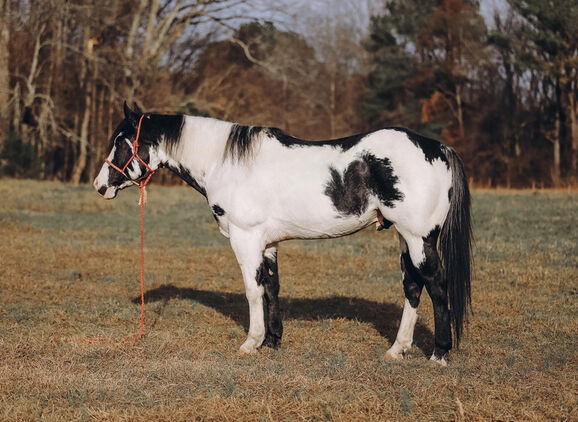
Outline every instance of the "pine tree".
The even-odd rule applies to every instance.
[[[576,177],[578,162],[578,10],[578,3],[574,0],[559,0],[555,2],[539,0],[508,0],[513,9],[524,18],[516,34],[520,48],[517,52],[522,66],[529,71],[542,73],[542,83],[538,91],[530,93],[545,100],[543,107],[554,111],[548,115],[552,117],[543,122],[543,133],[552,144],[553,155],[552,174],[553,183],[558,184],[566,169],[571,177]]]

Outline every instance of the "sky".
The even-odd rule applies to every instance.
[[[258,9],[258,15],[262,16],[264,20],[272,20],[282,29],[295,31],[307,35],[314,31],[316,20],[322,21],[336,14],[347,14],[349,21],[360,30],[355,32],[355,36],[366,35],[371,15],[380,13],[383,9],[384,0],[250,0],[252,6]],[[493,15],[496,9],[504,11],[508,8],[505,0],[480,0],[480,12],[485,19],[488,26],[492,27]]]
[[[235,16],[247,16],[248,20],[257,17],[264,21],[270,20],[281,30],[297,32],[302,35],[317,52],[321,60],[325,60],[327,54],[336,54],[335,46],[339,46],[341,54],[350,55],[343,60],[349,63],[356,69],[363,64],[362,51],[358,48],[361,41],[367,37],[371,16],[382,13],[384,6],[385,0],[247,0],[247,4],[236,7],[232,12]],[[480,0],[480,13],[485,19],[488,27],[493,27],[493,16],[495,10],[507,10],[507,0]],[[349,51],[346,50],[349,43]]]

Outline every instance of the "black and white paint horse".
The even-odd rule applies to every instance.
[[[142,161],[133,158],[123,175],[106,161],[94,182],[95,189],[108,200],[114,198],[120,190],[147,176],[149,170],[141,163],[145,161],[152,170],[165,167],[173,171],[206,198],[222,234],[228,238],[241,268],[250,312],[249,335],[239,350],[252,354],[261,346],[278,347],[283,331],[278,298],[277,246],[283,240],[333,238],[351,234],[373,224],[380,229],[394,225],[399,235],[405,302],[400,326],[395,342],[387,352],[386,359],[400,359],[411,346],[419,301],[424,285],[432,300],[435,324],[435,346],[431,359],[445,365],[445,356],[452,346],[452,324],[455,344],[459,344],[470,299],[471,230],[470,225],[470,195],[461,160],[451,148],[402,128],[390,128],[340,139],[323,141],[303,141],[274,128],[244,126],[210,118],[145,113],[142,122],[138,153]],[[122,168],[133,154],[133,144],[142,112],[137,108],[132,110],[124,104],[125,117],[112,136],[108,161]]]

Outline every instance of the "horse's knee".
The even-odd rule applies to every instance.
[[[440,282],[432,281],[427,287],[428,293],[434,304],[438,304],[447,305],[447,289],[442,286]]]
[[[264,294],[264,288],[261,286],[254,284],[256,285],[247,285],[245,288],[245,292],[247,300],[252,304],[262,299]]]
[[[403,284],[405,296],[413,308],[417,308],[419,304],[423,286],[423,282],[418,275],[416,270],[413,265],[410,258],[409,253],[405,252],[401,254],[400,262],[401,260],[401,268],[403,276]]]
[[[418,274],[428,289],[428,293],[438,296],[438,293],[442,294],[445,289],[445,283],[443,277],[442,267],[435,243],[433,240],[424,239],[423,248],[423,260],[415,267]]]

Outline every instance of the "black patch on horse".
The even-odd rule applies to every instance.
[[[270,136],[277,139],[280,143],[286,147],[291,148],[298,146],[331,146],[335,148],[340,148],[345,151],[351,148],[360,142],[363,138],[370,133],[365,133],[337,139],[316,141],[304,140],[294,137],[285,133],[281,130],[277,128],[268,128],[267,131]]]
[[[331,179],[326,185],[324,193],[331,199],[334,206],[340,213],[347,215],[361,215],[366,211],[370,193],[376,195],[383,204],[388,207],[394,207],[394,201],[403,200],[403,195],[395,186],[398,182],[398,177],[393,174],[393,170],[389,158],[378,158],[366,151],[356,160],[350,163],[342,175],[334,168],[330,166]]]
[[[218,205],[216,204],[212,206],[212,210],[214,215],[219,216],[219,217],[224,215],[225,213],[225,211]]]
[[[263,300],[264,314],[264,319],[266,330],[266,335],[262,345],[273,348],[277,348],[280,344],[283,332],[283,327],[278,297],[279,293],[279,281],[277,259],[277,254],[275,253],[272,258],[265,256],[261,265],[257,271],[256,278],[258,285],[263,286],[264,290]]]
[[[449,162],[444,152],[445,146],[438,141],[437,140],[425,137],[405,128],[395,127],[389,128],[390,129],[403,132],[406,134],[412,143],[423,151],[426,160],[431,164],[434,160],[438,159],[445,163],[447,168],[449,169]]]
[[[129,121],[125,119],[120,123],[114,131],[110,139],[110,142],[108,150],[110,151],[115,145],[117,138],[122,131],[123,138],[127,138],[133,142],[136,136],[136,129]]]
[[[168,147],[175,145],[180,140],[184,119],[184,115],[167,115],[154,114],[150,115],[146,115],[142,122],[139,143],[148,144],[157,144],[163,138]]]
[[[179,167],[165,166],[172,171],[188,184],[188,185],[192,187],[200,193],[206,198],[206,191],[192,176],[188,170],[181,165]]]
[[[237,124],[233,124],[225,148],[225,157],[230,157],[236,160],[241,160],[249,157],[253,151],[254,143],[254,138],[265,128],[257,126],[246,126]]]

